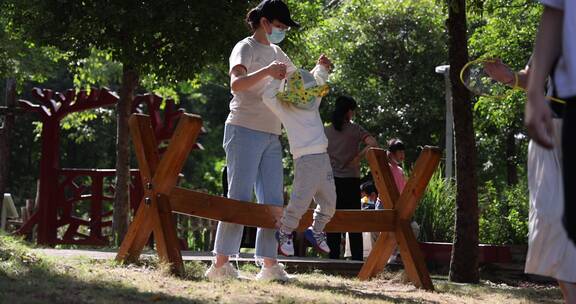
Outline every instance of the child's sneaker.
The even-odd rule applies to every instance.
[[[234,279],[239,279],[240,277],[238,271],[230,262],[224,264],[224,265],[220,267],[215,267],[213,263],[205,273],[205,277],[209,280],[214,281],[218,281]]]
[[[284,269],[284,265],[279,263],[271,267],[262,267],[261,271],[256,275],[256,280],[269,281],[279,281],[286,282],[295,280],[295,277],[288,275]]]
[[[309,227],[305,232],[305,237],[316,249],[318,251],[322,253],[326,254],[330,253],[330,249],[327,243],[326,234],[323,232],[315,232],[312,227]]]
[[[278,242],[278,253],[285,256],[293,256],[294,254],[294,247],[293,243],[292,234],[285,233],[280,230],[276,232],[276,238]]]

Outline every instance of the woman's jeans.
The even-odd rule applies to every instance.
[[[254,130],[226,123],[224,134],[223,146],[225,150],[228,175],[228,198],[251,202],[255,191],[257,203],[283,206],[283,176],[282,149],[278,135]],[[219,255],[232,256],[238,254],[241,242],[244,226],[238,224],[219,222],[216,235],[214,253]],[[275,229],[258,228],[256,239],[256,258],[277,258],[277,241],[275,237]]]

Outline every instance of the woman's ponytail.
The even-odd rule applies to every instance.
[[[245,20],[248,25],[252,31],[256,30],[259,26],[261,15],[261,11],[259,7],[255,7],[248,12]]]

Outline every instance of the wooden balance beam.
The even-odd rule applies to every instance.
[[[150,119],[147,115],[133,114],[130,120],[130,128],[145,193],[135,216],[116,256],[116,260],[122,262],[136,262],[152,232],[156,241],[156,249],[161,260],[170,264],[174,273],[179,274],[183,273],[183,263],[172,213],[176,213],[251,226],[275,229],[280,220],[283,211],[282,207],[235,200],[176,187],[178,177],[202,127],[202,120],[198,115],[183,114],[166,151],[160,160],[157,145]],[[410,226],[411,218],[423,193],[440,160],[440,149],[433,147],[425,147],[415,165],[414,170],[402,193],[399,194],[389,168],[386,150],[372,148],[368,153],[368,159],[380,198],[386,209],[365,211],[357,210],[338,210],[325,228],[326,232],[382,232],[359,274],[360,279],[367,280],[382,271],[395,246],[399,246],[406,272],[409,278],[416,287],[433,290],[433,285],[417,242]],[[311,225],[313,210],[309,210],[303,217],[297,230],[302,231]]]

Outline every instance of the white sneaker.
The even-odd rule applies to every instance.
[[[269,267],[262,267],[260,272],[256,275],[256,280],[271,281],[280,281],[287,282],[295,280],[295,277],[287,274],[288,273],[284,270],[285,266],[282,264],[278,263],[273,266]]]
[[[327,254],[330,253],[330,249],[327,243],[326,234],[323,232],[318,232],[314,231],[312,227],[309,227],[305,232],[305,237],[315,248],[315,249],[321,253]]]
[[[275,235],[278,242],[278,253],[285,256],[293,256],[294,254],[294,247],[293,243],[292,234],[285,233],[280,230],[278,231],[277,231]]]
[[[230,262],[224,264],[224,265],[220,267],[216,267],[213,263],[205,273],[205,276],[208,280],[215,281],[238,279],[240,278],[238,271]]]

